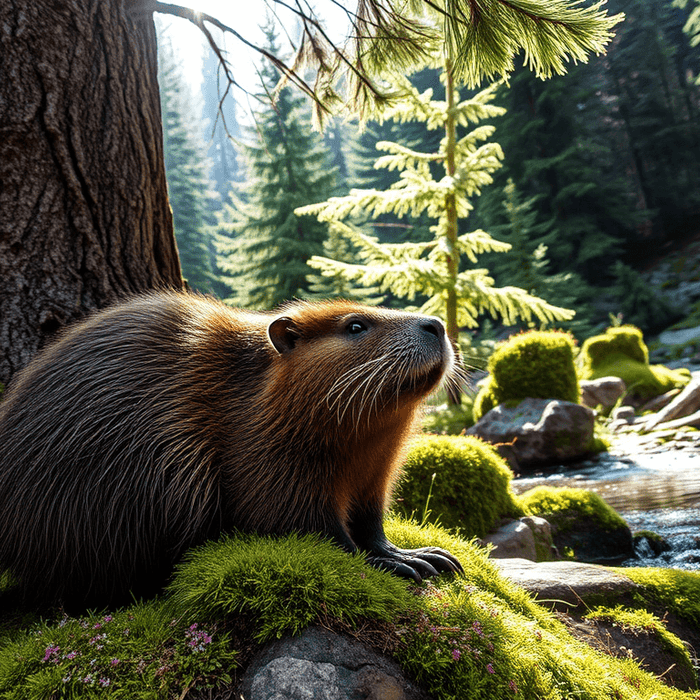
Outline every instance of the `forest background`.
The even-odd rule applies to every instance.
[[[503,114],[483,121],[496,129],[488,141],[501,144],[502,162],[471,202],[473,209],[460,223],[460,233],[480,229],[513,246],[508,254],[486,253],[461,265],[487,269],[499,287],[514,286],[577,313],[573,320],[555,324],[570,330],[581,340],[610,324],[610,314],[654,334],[677,320],[680,313],[639,276],[645,269],[700,234],[700,50],[685,29],[694,6],[655,0],[610,0],[607,11],[626,13],[606,54],[567,68],[567,74],[543,81],[519,67],[498,90],[492,104],[506,108]],[[358,249],[313,217],[298,217],[293,210],[359,189],[387,190],[398,178],[397,171],[375,168],[378,142],[390,141],[421,152],[437,151],[442,134],[420,122],[370,121],[361,130],[355,120],[330,119],[322,135],[312,129],[309,100],[288,86],[270,100],[278,76],[270,65],[260,64],[261,89],[254,102],[253,118],[241,125],[241,111],[230,95],[222,101],[218,60],[212,51],[202,62],[202,94],[192,95],[176,50],[162,25],[159,38],[160,81],[168,187],[183,274],[191,287],[243,306],[270,309],[288,298],[341,295],[403,308],[407,302],[390,294],[344,285],[307,265],[311,256],[322,255],[349,263],[358,262]],[[385,244],[431,240],[427,218],[384,214],[363,221],[363,230]],[[432,88],[434,99],[445,99],[438,69],[423,69],[410,78],[419,93]],[[499,330],[484,316],[478,332],[485,336]],[[280,49],[275,32],[268,26],[265,37],[270,49]],[[477,91],[460,90],[462,100],[474,96]]]

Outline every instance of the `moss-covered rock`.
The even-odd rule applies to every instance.
[[[573,638],[564,625],[531,598],[524,589],[506,580],[478,546],[431,524],[424,527],[394,516],[386,521],[387,536],[400,548],[440,546],[454,553],[464,565],[463,575],[439,578],[417,587],[368,566],[360,556],[344,554],[331,544],[312,538],[235,536],[193,551],[176,573],[171,595],[111,613],[90,614],[78,619],[59,615],[30,626],[19,625],[0,636],[0,698],[23,700],[46,698],[145,698],[160,700],[176,697],[233,696],[237,688],[230,684],[230,669],[253,645],[252,638],[276,639],[296,627],[290,620],[338,629],[352,628],[394,657],[408,676],[418,680],[436,700],[533,700],[571,698],[582,700],[693,700],[694,695],[670,688],[629,658],[612,658]],[[700,598],[700,575],[685,573],[670,585],[648,586],[677,607],[694,606]],[[671,572],[661,572],[664,581],[671,581]],[[204,690],[210,683],[217,683],[215,691]]]
[[[632,534],[628,525],[601,497],[592,492],[581,489],[540,486],[520,495],[519,504],[528,512],[542,517],[550,522],[554,543],[560,551],[573,550],[575,558],[581,561],[596,561],[629,558],[634,554]]]
[[[526,398],[557,399],[578,403],[580,394],[574,362],[574,340],[569,333],[532,331],[513,336],[498,346],[490,358],[488,368],[490,375],[486,385],[481,389],[474,402],[473,415],[476,422],[490,409],[507,401],[520,401]]]
[[[672,370],[662,365],[649,365],[647,347],[643,340],[642,332],[634,326],[626,325],[607,329],[605,333],[588,339],[584,342],[577,360],[581,379],[596,379],[607,376],[615,376],[621,378],[626,384],[628,392],[642,399],[647,399],[664,393],[674,388],[685,385],[690,380],[690,373],[687,369]]]
[[[474,437],[448,436],[424,436],[414,443],[404,463],[403,474],[395,493],[395,507],[406,515],[433,522],[438,522],[449,529],[459,528],[464,535],[483,537],[503,517],[517,517],[524,514],[517,504],[510,488],[512,472],[493,447]]]

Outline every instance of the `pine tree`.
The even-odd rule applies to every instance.
[[[161,93],[161,104],[163,124],[164,156],[169,198],[173,213],[173,222],[183,275],[190,287],[201,292],[211,292],[214,277],[210,258],[209,237],[205,224],[205,214],[208,207],[210,185],[207,175],[207,163],[204,146],[198,133],[198,127],[193,121],[192,97],[175,58],[172,45],[164,40],[161,32],[158,77]]]
[[[302,220],[293,214],[297,207],[325,198],[333,193],[335,174],[321,139],[311,128],[310,118],[304,98],[290,86],[283,87],[271,100],[279,76],[271,66],[264,63],[260,71],[264,92],[260,99],[263,106],[254,114],[255,126],[252,132],[253,139],[243,147],[247,173],[246,182],[233,188],[231,204],[225,207],[219,226],[220,267],[230,275],[228,282],[232,291],[231,301],[244,307],[271,308],[286,300],[309,293],[310,284],[306,278],[312,271],[306,262],[312,255],[322,251],[327,234],[327,225],[310,219]],[[270,52],[276,52],[276,39],[269,23],[265,29]]]
[[[572,312],[551,305],[515,287],[496,288],[487,270],[474,267],[460,270],[460,262],[464,256],[475,266],[478,255],[487,252],[506,252],[511,246],[500,242],[481,230],[459,234],[459,220],[466,218],[473,207],[470,200],[492,181],[492,173],[500,167],[502,152],[497,143],[482,143],[493,134],[493,126],[479,126],[458,139],[458,128],[502,113],[503,109],[493,106],[494,88],[488,88],[472,98],[460,102],[453,80],[451,61],[448,57],[444,62],[445,101],[432,100],[432,89],[419,93],[407,79],[397,79],[397,86],[407,98],[387,112],[386,117],[402,121],[422,121],[431,129],[440,129],[443,135],[438,152],[426,153],[391,142],[380,142],[376,147],[389,153],[377,161],[377,167],[400,171],[400,180],[386,190],[354,190],[348,196],[301,208],[297,214],[311,215],[328,222],[358,247],[363,264],[350,264],[316,256],[309,263],[326,275],[342,274],[345,279],[369,286],[412,300],[421,294],[427,297],[420,310],[445,318],[448,334],[456,341],[459,327],[476,327],[479,314],[487,312],[512,325],[517,317],[547,321],[572,318]],[[432,240],[419,243],[383,244],[344,220],[359,213],[372,217],[389,212],[401,217],[407,214],[418,216],[424,212],[436,222],[431,226]],[[433,176],[430,165],[439,163],[444,175],[437,181]]]

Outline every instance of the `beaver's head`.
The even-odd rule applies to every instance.
[[[440,320],[436,318],[342,301],[316,303],[296,302],[283,308],[281,312],[268,326],[268,337],[277,354],[273,365],[272,380],[278,390],[284,385],[289,397],[296,396],[302,404],[311,405],[302,399],[305,394],[317,399],[315,414],[322,410],[342,423],[346,416],[355,422],[361,417],[379,416],[388,409],[417,404],[454,371],[455,351]]]

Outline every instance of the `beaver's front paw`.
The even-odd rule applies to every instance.
[[[369,563],[376,567],[386,569],[400,576],[412,579],[418,584],[425,578],[435,576],[441,573],[455,573],[463,571],[461,564],[452,554],[439,548],[429,547],[413,550],[402,550],[392,546],[388,546],[380,551],[371,553],[368,557]]]

